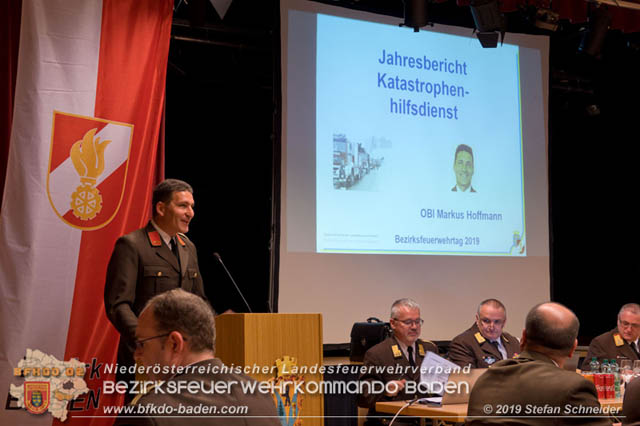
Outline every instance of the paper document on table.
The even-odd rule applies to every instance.
[[[433,391],[431,392],[442,396],[444,392],[444,388],[451,372],[460,370],[459,366],[445,359],[433,352],[428,352],[421,364],[421,371],[420,382],[428,386]]]
[[[417,401],[418,403],[428,405],[434,405],[441,406],[443,397],[441,396],[439,397],[432,397],[422,398]]]

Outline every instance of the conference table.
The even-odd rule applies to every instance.
[[[415,403],[402,410],[401,415],[405,416],[420,417],[435,420],[439,423],[443,422],[452,423],[464,423],[467,413],[467,404],[452,404],[439,406],[435,406]],[[394,401],[392,402],[380,402],[376,403],[376,411],[382,413],[391,414],[395,414],[405,405],[407,401]],[[600,403],[603,408],[621,410],[622,404],[622,398],[616,398],[614,399],[599,399]]]

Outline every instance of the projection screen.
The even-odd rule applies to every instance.
[[[353,323],[374,316],[388,321],[391,302],[405,296],[420,302],[424,339],[448,340],[471,326],[479,301],[496,297],[507,306],[506,330],[519,337],[526,313],[535,302],[548,300],[550,294],[547,153],[548,37],[507,34],[504,45],[484,50],[470,29],[435,25],[417,32],[399,25],[400,19],[294,0],[281,2],[282,84],[282,162],[279,312],[322,312],[325,343],[347,343]]]

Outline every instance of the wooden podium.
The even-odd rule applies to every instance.
[[[298,384],[300,379],[304,380],[304,387],[308,392],[301,395],[294,395],[295,386],[289,386],[284,394],[279,396],[286,415],[291,414],[295,417],[295,405],[299,403],[299,416],[302,425],[323,425],[323,396],[321,391],[316,391],[322,380],[322,375],[317,372],[322,365],[322,314],[224,314],[216,317],[216,356],[226,365],[249,367],[247,374],[259,381],[277,380],[279,374],[280,380]],[[261,372],[256,372],[255,366],[259,367]],[[294,365],[298,368],[297,374],[291,374],[296,372]],[[279,399],[274,396],[274,404]],[[262,368],[267,368],[266,374]]]

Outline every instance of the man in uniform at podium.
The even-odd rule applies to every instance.
[[[618,363],[618,358],[626,358],[632,360],[636,360],[640,359],[639,351],[640,323],[640,305],[633,303],[628,303],[621,307],[618,316],[617,323],[617,327],[595,338],[591,342],[587,355],[584,360],[582,366],[582,370],[590,370],[590,363],[593,357],[596,357],[600,363],[605,359],[616,359]]]
[[[416,396],[406,392],[405,387],[408,381],[419,383],[420,379],[420,367],[423,359],[428,351],[438,353],[437,347],[433,342],[419,340],[423,321],[420,317],[420,306],[413,300],[405,298],[395,301],[391,307],[390,324],[393,332],[392,336],[372,347],[365,353],[363,371],[359,381],[372,383],[377,382],[385,385],[385,392],[377,393],[369,392],[365,383],[361,383],[363,391],[359,397],[358,405],[369,409],[366,425],[383,424],[380,420],[376,418],[375,405],[377,401],[387,401],[412,399]],[[375,367],[400,367],[401,372],[396,369],[385,369],[381,372]]]
[[[480,303],[477,310],[476,320],[473,326],[452,340],[449,350],[449,360],[462,367],[469,365],[473,368],[487,368],[498,360],[513,358],[519,351],[519,342],[517,338],[503,331],[506,320],[506,308],[498,299],[487,299]]]
[[[108,317],[120,334],[117,362],[122,366],[130,366],[134,365],[135,333],[139,314],[149,299],[155,295],[176,288],[181,288],[205,299],[202,279],[200,274],[195,246],[184,234],[188,231],[190,222],[194,215],[193,189],[188,183],[174,179],[166,179],[154,188],[152,198],[152,219],[146,226],[118,239],[116,243],[108,266],[104,294],[105,310]],[[134,374],[122,373],[118,369],[117,380],[129,382],[134,379]],[[126,401],[131,397],[127,394]]]

